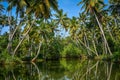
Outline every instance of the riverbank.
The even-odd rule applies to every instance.
[[[17,64],[21,64],[26,63],[37,62],[50,61],[59,61],[60,59],[64,59],[69,60],[73,59],[86,60],[94,60],[107,61],[113,62],[120,63],[120,58],[119,57],[111,56],[99,55],[101,56],[88,56],[82,55],[78,57],[67,57],[53,58],[39,59],[37,59],[33,61],[31,60],[33,59],[26,57],[28,58],[20,59],[15,57],[14,59],[9,59],[2,61],[4,60],[0,60],[0,63],[1,65],[14,64],[12,65]]]

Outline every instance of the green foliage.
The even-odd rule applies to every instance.
[[[113,61],[120,61],[120,52],[115,52],[112,57],[111,57]]]
[[[7,34],[3,34],[5,35],[0,35],[0,53],[1,53],[6,49],[7,43],[8,42],[7,37],[8,37]]]
[[[49,59],[59,59],[60,57],[60,52],[62,51],[63,45],[61,44],[59,39],[53,39],[48,43],[46,44],[45,42],[42,48],[42,49],[41,53],[42,51],[44,55],[43,54],[44,58]]]
[[[71,43],[68,44],[68,45],[64,47],[63,51],[61,52],[61,56],[64,57],[80,57],[81,53],[82,53],[80,49],[78,47]]]
[[[8,63],[6,64],[13,62],[21,62],[20,58],[16,57],[13,57],[9,54],[8,53],[6,50],[2,52],[0,56],[1,57],[0,62],[4,63]]]

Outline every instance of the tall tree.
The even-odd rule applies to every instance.
[[[112,55],[111,51],[106,38],[105,35],[101,22],[100,22],[102,18],[102,15],[98,13],[100,12],[100,11],[104,6],[103,0],[83,0],[77,5],[82,4],[83,4],[82,9],[84,9],[84,12],[91,15],[95,15],[94,16],[97,22],[99,27],[104,40],[105,45],[106,45],[108,50],[110,54],[111,55]],[[100,16],[100,17],[99,18],[99,16]]]
[[[19,3],[19,0],[15,0],[11,1],[12,0],[7,0],[9,4],[8,10],[10,10],[14,7],[16,7],[16,12],[18,13],[22,13],[28,16],[30,15],[31,16],[35,16],[37,19],[42,18],[46,18],[46,19],[50,17],[51,13],[51,9],[53,9],[57,11],[58,11],[58,9],[57,0],[21,0]],[[29,32],[33,26],[34,21],[35,23],[35,17],[34,20],[32,22],[31,26],[29,26],[28,31],[27,29],[26,33],[22,39],[18,44],[15,49],[13,55],[14,56],[21,43],[22,43],[26,36]]]

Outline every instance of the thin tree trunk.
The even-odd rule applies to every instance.
[[[107,80],[110,80],[110,78],[112,70],[113,63],[111,63],[108,76]]]
[[[14,35],[18,28],[16,25],[18,23],[14,24],[15,26],[15,28],[12,34],[11,35],[11,40],[12,40]],[[17,14],[16,18],[16,22],[17,22],[18,14]]]
[[[95,49],[95,53],[97,57],[98,55],[98,54],[95,43],[94,38],[92,41],[94,49]]]
[[[39,46],[36,56],[30,61],[34,62],[36,60],[40,53],[40,49],[42,45],[42,43],[39,43]]]
[[[22,23],[21,21],[20,25],[16,26],[11,36],[11,38],[12,40],[17,30],[20,26]]]
[[[95,76],[96,80],[98,80],[98,76],[97,78],[98,74],[97,76],[98,69],[99,61],[97,61],[96,67]]]
[[[8,42],[9,40],[7,47],[9,53],[12,54],[12,40],[11,39],[12,31],[11,18],[11,10],[8,15],[9,15],[8,19],[9,29],[10,27],[9,31],[9,35]]]
[[[111,56],[112,54],[112,53],[109,46],[105,36],[104,32],[102,28],[102,25],[101,25],[95,12],[94,13],[95,17],[99,26],[101,32],[103,36],[105,44],[107,45],[108,50],[110,54]]]
[[[76,40],[82,44],[85,48],[94,53],[96,53],[88,47],[80,40],[76,39]],[[89,55],[91,55],[90,53]]]
[[[14,50],[13,54],[13,58],[17,50],[22,43],[23,41],[26,37],[30,31],[35,21],[34,19],[33,21],[30,27],[29,27],[27,31],[23,37],[18,44]]]
[[[108,25],[107,26],[107,27],[109,34],[112,39],[113,41],[114,39],[110,29]]]
[[[84,36],[85,45],[89,48],[90,48],[89,45],[86,34],[84,31],[85,37]],[[87,49],[88,54],[90,54],[90,51]]]

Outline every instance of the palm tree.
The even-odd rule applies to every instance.
[[[83,37],[86,37],[84,38],[85,40],[84,42],[86,42],[88,44],[86,45],[89,49],[88,50],[91,48],[92,48],[92,44],[93,44],[93,47],[94,47],[94,52],[92,51],[92,52],[95,53],[96,56],[98,56],[98,53],[96,48],[96,41],[95,41],[96,39],[95,33],[94,33],[96,29],[95,29],[95,25],[96,23],[94,22],[94,24],[92,24],[94,18],[93,17],[88,17],[88,16],[86,16],[86,14],[83,14],[83,13],[80,14],[80,13],[78,19],[80,24],[79,25],[81,26],[81,31],[80,32],[83,33]],[[89,55],[90,55],[90,52],[89,52]],[[93,43],[91,44],[91,43]],[[92,49],[91,49],[92,50]]]
[[[62,10],[58,10],[60,11],[56,14],[54,14],[54,15],[56,19],[55,20],[57,25],[60,25],[67,30],[69,28],[70,20],[67,16],[67,14],[62,12],[64,11]]]
[[[40,25],[38,27],[36,24],[36,27],[32,28],[32,31],[30,31],[31,37],[32,38],[34,39],[34,44],[35,42],[38,46],[37,52],[33,59],[30,61],[35,61],[39,55],[40,53],[40,49],[43,43],[48,44],[49,44],[49,40],[51,40],[54,36],[54,32],[55,28],[52,27],[57,25],[54,25],[51,21],[47,21],[43,20],[42,22],[38,20],[35,22],[38,22],[36,23]],[[44,54],[43,52],[43,57],[46,58],[45,52]],[[41,23],[40,24],[40,22],[41,22]],[[35,29],[35,30],[34,31],[34,29]],[[38,45],[38,43],[39,43],[39,44]]]
[[[41,17],[40,18],[42,17],[45,18],[49,18],[51,14],[51,10],[50,9],[52,8],[57,11],[58,11],[58,9],[57,0],[36,0],[28,1],[27,3],[27,0],[26,1],[27,5],[26,10],[26,14],[28,14],[35,13],[33,14],[37,17]]]
[[[26,4],[25,0],[7,0],[8,4],[7,10],[10,11],[15,7],[16,9],[16,16],[17,18],[19,14],[22,18],[24,16],[25,10],[25,6],[27,6],[27,2]]]
[[[28,15],[32,16],[34,14],[36,18],[49,18],[51,14],[50,11],[51,13],[51,6],[54,10],[58,11],[58,7],[57,2],[56,0],[30,0],[32,1],[24,0],[19,1],[21,2],[14,0],[15,1],[8,0],[9,4],[10,4],[8,8],[9,11],[10,9],[11,11],[12,7],[16,6],[17,11],[16,9],[16,11],[17,13],[23,11],[21,12],[25,12],[24,15],[26,12],[26,16],[27,15],[30,16]],[[15,49],[13,55],[15,54],[21,43],[22,43],[26,36],[28,34],[32,27],[34,22],[36,21],[34,20],[33,20],[31,25],[26,32],[26,33],[22,39],[18,44]]]
[[[77,5],[82,4],[83,4],[82,9],[84,8],[85,9],[84,12],[86,13],[90,13],[92,16],[93,14],[97,22],[99,27],[104,40],[105,45],[106,45],[108,50],[111,56],[112,54],[107,41],[103,30],[102,25],[100,22],[101,18],[102,20],[102,15],[100,14],[99,13],[102,7],[103,9],[104,5],[103,0],[83,0]],[[101,16],[101,17],[99,20],[98,17]]]
[[[21,1],[17,0],[6,0],[8,3],[7,11],[8,11],[10,15],[9,14],[8,20],[10,29],[9,34],[9,40],[8,47],[7,47],[10,53],[12,48],[12,46],[10,49],[10,45],[12,45],[13,39],[15,34],[19,27],[18,25],[17,27],[18,22],[19,24],[18,19],[19,14],[21,18],[22,17],[23,17],[25,10],[25,8],[26,4],[24,0],[19,0]],[[16,23],[13,25],[11,25],[11,14],[13,11],[12,10],[15,6],[16,10]],[[14,27],[13,29],[12,31],[12,27]],[[15,16],[14,15],[14,17],[15,17]]]

